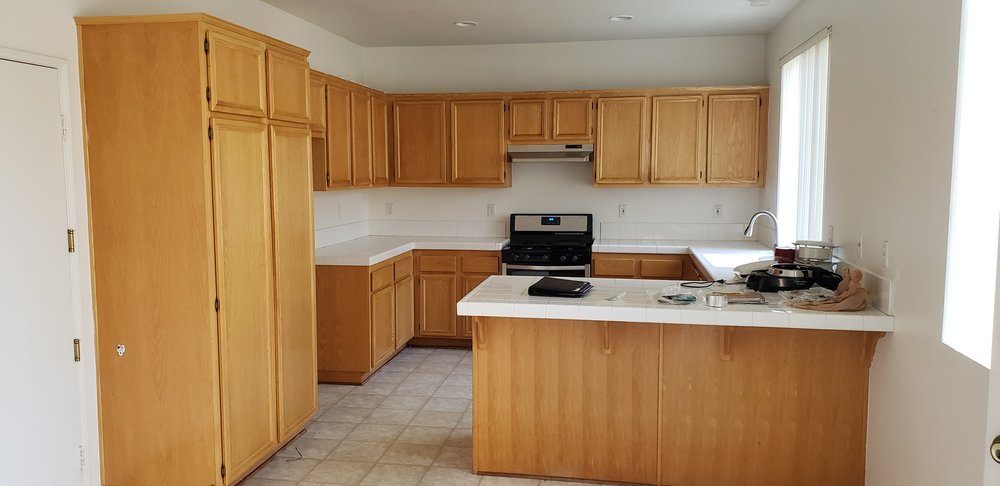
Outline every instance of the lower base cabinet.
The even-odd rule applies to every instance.
[[[424,250],[415,252],[416,270],[416,342],[431,344],[467,344],[472,336],[471,318],[457,316],[457,303],[468,293],[490,276],[500,274],[500,253],[495,251],[472,251]]]
[[[413,313],[414,307],[413,260],[409,252],[371,267],[363,266],[336,266],[320,265],[316,267],[318,366],[318,378],[320,382],[358,384],[363,382],[408,343],[413,335]]]
[[[594,253],[592,259],[592,276],[598,278],[672,279],[699,280],[710,279],[709,274],[690,255],[676,254],[634,254]]]

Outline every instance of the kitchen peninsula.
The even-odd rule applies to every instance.
[[[700,303],[682,307],[656,303],[660,291],[680,292],[679,282],[656,280],[588,279],[596,288],[583,299],[529,297],[526,290],[538,277],[492,276],[459,302],[457,314],[473,319],[473,469],[478,473],[672,485],[864,485],[869,368],[877,341],[893,328],[893,318],[872,309],[856,313],[834,314],[794,310],[784,307],[774,294],[766,305],[730,305],[717,311]]]

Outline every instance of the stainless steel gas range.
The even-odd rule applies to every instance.
[[[501,252],[504,275],[556,276],[573,277],[589,277],[591,273],[591,253],[593,242],[593,216],[589,214],[510,214],[510,242]]]

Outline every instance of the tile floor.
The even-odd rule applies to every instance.
[[[319,410],[305,432],[242,482],[241,486],[392,485],[571,485],[576,483],[481,476],[472,474],[471,351],[462,349],[407,348],[403,350],[362,386],[319,385]]]

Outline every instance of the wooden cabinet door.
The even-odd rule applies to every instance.
[[[452,182],[460,184],[503,184],[506,180],[506,147],[504,135],[504,100],[483,100],[455,101],[451,103],[451,144]]]
[[[396,349],[395,332],[395,287],[390,285],[373,293],[370,300],[371,306],[372,356],[372,367],[380,362]]]
[[[741,94],[737,95],[709,95],[708,100],[707,179],[708,184],[756,184],[760,177],[760,120],[761,98],[760,94]]]
[[[571,477],[584,473],[586,477],[602,482],[656,484],[657,480],[660,325],[643,323],[613,323],[536,319],[480,318],[473,344],[474,377],[473,418],[474,462],[478,473],[500,472],[513,475]],[[693,482],[672,484],[709,484]]]
[[[448,173],[446,133],[446,102],[439,100],[429,101],[395,101],[394,106],[394,143],[395,183],[400,184],[426,185],[431,184],[445,184],[448,180]]]
[[[516,99],[509,102],[510,123],[509,130],[509,141],[544,141],[548,139],[548,102],[544,99]]]
[[[299,123],[310,123],[310,101],[309,97],[311,89],[309,65],[305,58],[275,49],[267,49],[267,58],[268,118]]]
[[[670,96],[654,97],[652,101],[651,164],[650,182],[661,184],[697,184],[703,182],[705,159],[705,104],[704,97],[700,95],[690,96]]]
[[[310,127],[313,131],[322,132],[322,136],[325,137],[325,132],[327,120],[326,87],[325,81],[322,76],[314,75],[310,77],[310,96],[309,100],[310,106]]]
[[[233,33],[211,30],[206,33],[207,44],[209,104],[209,110],[264,117],[266,113],[265,46],[262,42]]]
[[[646,169],[648,165],[646,148],[648,144],[645,97],[621,97],[619,98],[602,98],[598,100],[597,115],[597,133],[595,151],[595,183],[600,184],[642,184],[646,179]]]
[[[593,137],[592,110],[593,101],[589,98],[554,98],[552,102],[552,140],[591,141]]]
[[[456,305],[457,301],[458,277],[454,274],[421,274],[419,278],[418,285],[419,335],[433,337],[457,337],[457,312]]]
[[[491,275],[463,275],[462,280],[462,292],[457,297],[459,301],[466,295],[487,279]],[[459,337],[471,338],[473,335],[473,317],[467,316],[459,316],[460,324]]]
[[[332,84],[327,86],[327,164],[329,172],[329,180],[328,187],[334,188],[351,186],[353,180],[352,159],[352,137],[351,92],[343,86]]]
[[[329,169],[327,163],[327,156],[328,154],[326,137],[311,137],[311,144],[312,168],[312,186],[314,191],[327,191],[329,180]]]
[[[220,342],[219,357],[224,461],[230,477],[238,477],[274,450],[277,442],[273,271],[271,212],[271,181],[268,159],[267,126],[260,123],[213,118],[212,162],[214,190],[214,212],[216,224],[216,260],[219,307],[218,318]]]
[[[373,184],[377,186],[388,186],[390,182],[389,171],[389,147],[388,104],[386,99],[381,97],[373,97],[371,101],[371,152]]]
[[[398,349],[404,346],[414,335],[414,280],[412,276],[408,276],[395,283],[395,348]]]
[[[286,441],[316,412],[317,389],[314,247],[310,152],[311,148],[311,135],[308,128],[302,128],[271,125],[270,130],[270,154],[272,185],[276,302],[277,376],[279,441]]]
[[[358,187],[372,186],[371,128],[371,95],[367,92],[354,90],[350,93],[351,113],[351,130],[352,164],[353,176],[352,185]]]
[[[634,256],[613,254],[593,254],[592,275],[595,277],[609,277],[634,278],[638,272],[636,259]]]

